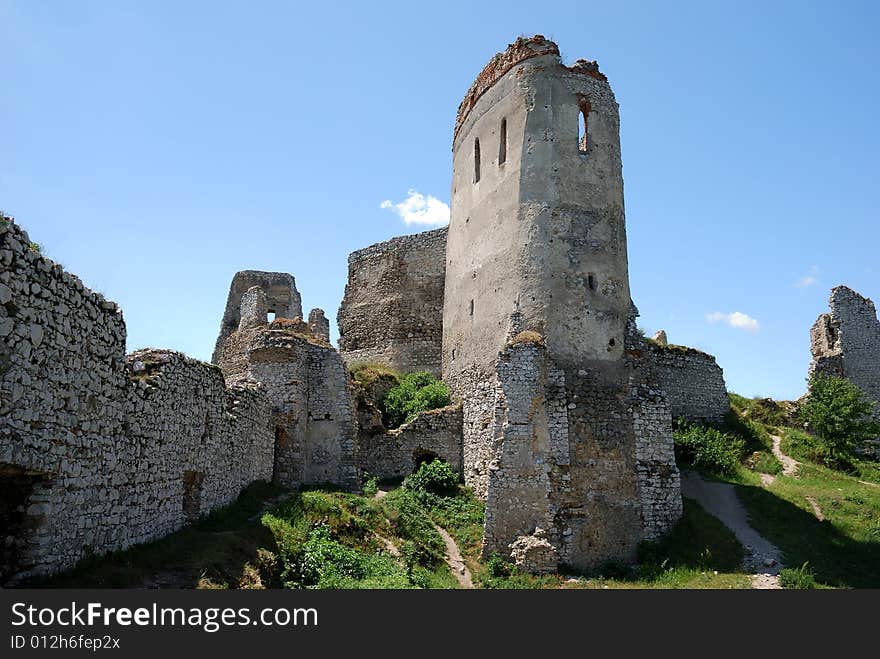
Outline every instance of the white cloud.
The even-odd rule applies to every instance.
[[[803,277],[800,278],[795,284],[796,287],[805,288],[817,283],[817,276],[819,272],[819,267],[814,265],[810,267],[809,273]]]
[[[420,225],[439,226],[448,224],[450,216],[450,210],[448,205],[432,195],[424,195],[413,189],[409,189],[407,198],[402,202],[394,203],[390,200],[385,200],[380,204],[380,208],[391,210],[401,217],[407,225],[416,224]]]
[[[717,311],[707,314],[706,318],[711,323],[723,322],[734,328],[741,329],[751,333],[757,333],[759,329],[759,322],[746,314],[738,311],[726,314]]]

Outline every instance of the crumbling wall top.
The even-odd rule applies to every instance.
[[[514,66],[531,58],[548,55],[555,56],[559,62],[560,53],[556,43],[547,39],[542,35],[535,35],[531,37],[520,37],[510,44],[504,52],[498,53],[486,64],[468,90],[458,109],[453,139],[454,142],[469,113],[480,97]],[[604,81],[608,80],[599,70],[597,62],[579,59],[568,69],[575,73],[581,73]]]

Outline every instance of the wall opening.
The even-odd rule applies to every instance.
[[[474,315],[474,301],[475,300],[471,299],[469,305],[469,315],[472,316]]]
[[[196,521],[201,515],[202,493],[202,488],[204,477],[202,472],[188,470],[183,473],[183,490],[182,509],[187,520],[190,522]]]
[[[480,143],[478,137],[474,143],[474,183],[478,183],[480,179],[481,167],[481,160]]]
[[[4,585],[26,566],[23,565],[27,543],[37,525],[36,519],[26,514],[36,483],[42,477],[28,473],[23,469],[12,465],[0,464],[0,528],[2,532],[0,539],[0,585]]]
[[[273,322],[276,318],[276,312],[272,310],[270,310],[267,315],[267,322],[269,323]]]
[[[413,453],[412,460],[413,458],[413,472],[417,471],[422,465],[430,463],[434,460],[440,458],[437,454],[431,451],[423,449],[416,449]]]
[[[506,163],[507,145],[507,123],[506,118],[502,118],[500,129],[499,150],[498,161],[499,165]]]
[[[594,273],[589,273],[588,276],[588,287],[591,291],[595,291],[596,289],[596,279]]]
[[[587,153],[589,146],[589,115],[591,111],[591,105],[589,101],[586,97],[579,97],[578,102],[579,107],[578,116],[578,148],[581,153]]]

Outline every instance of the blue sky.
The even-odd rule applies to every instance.
[[[485,62],[520,34],[542,33],[558,42],[566,62],[582,57],[598,60],[620,102],[631,286],[645,330],[666,329],[672,342],[692,345],[716,354],[731,390],[746,394],[792,398],[802,394],[809,356],[809,326],[825,310],[830,287],[843,282],[870,297],[880,297],[876,258],[880,85],[880,5],[868,2],[562,2],[324,3],[262,2],[60,2],[0,0],[0,208],[16,217],[48,254],[125,309],[130,348],[169,347],[209,360],[232,274],[239,269],[279,270],[294,273],[306,309],[324,307],[333,324],[344,287],[348,252],[390,237],[427,228],[405,222],[394,209],[413,190],[436,199],[429,213],[436,218],[449,198],[452,131],[457,105]]]

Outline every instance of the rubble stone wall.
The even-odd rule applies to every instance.
[[[86,554],[101,554],[160,536],[235,498],[246,483],[271,475],[272,445],[268,429],[269,400],[255,388],[226,390],[218,370],[171,352],[148,352],[127,360],[124,353],[126,330],[121,311],[57,264],[41,256],[25,232],[8,218],[0,218],[0,492],[5,535],[0,564],[0,584],[69,567]],[[198,500],[185,502],[185,480],[195,485],[188,490]]]
[[[402,372],[427,370],[439,377],[441,369],[442,318],[445,271],[446,227],[413,235],[400,237],[356,251],[349,256],[349,272],[344,297],[337,316],[340,352],[347,365],[370,362],[382,363]]]
[[[646,342],[649,356],[653,363],[656,376],[663,391],[672,416],[693,421],[720,422],[731,408],[722,370],[713,356],[695,349],[672,345],[663,346],[650,342]]]

